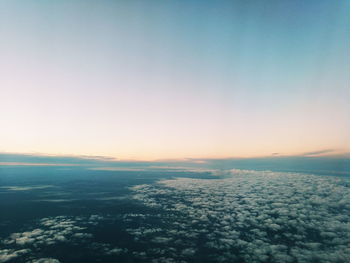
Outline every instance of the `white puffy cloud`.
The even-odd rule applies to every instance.
[[[98,221],[103,219],[103,217],[96,215],[92,215],[88,217],[80,217],[60,216],[43,218],[34,224],[35,227],[32,230],[23,232],[13,233],[3,240],[0,243],[4,249],[0,249],[0,263],[8,261],[21,256],[21,258],[30,259],[45,246],[50,246],[61,243],[84,241],[92,238],[93,237],[91,233],[84,232],[89,225],[94,225]],[[53,263],[60,262],[56,259],[44,258],[34,260],[31,262],[46,262]]]
[[[128,250],[124,248],[115,247],[108,250],[107,248],[105,251],[104,251],[106,255],[119,255],[125,253],[129,252],[128,251]]]
[[[11,249],[0,249],[0,263],[7,262],[13,259],[18,257],[29,253],[31,251],[28,249],[21,249],[17,250]]]

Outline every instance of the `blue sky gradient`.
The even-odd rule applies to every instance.
[[[0,68],[4,75],[1,79],[0,115],[2,122],[0,150],[12,152],[37,152],[53,154],[74,154],[103,155],[130,159],[233,157],[265,156],[276,152],[288,155],[331,148],[343,152],[349,152],[350,110],[348,102],[350,77],[350,1],[321,1],[92,1],[1,1],[0,6]]]

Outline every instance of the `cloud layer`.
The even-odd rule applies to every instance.
[[[130,188],[131,194],[122,197],[126,199],[130,197],[125,211],[117,210],[116,214],[97,214],[78,216],[58,216],[39,218],[0,240],[0,263],[7,262],[56,263],[66,260],[60,257],[59,247],[81,248],[81,255],[88,253],[101,259],[137,262],[213,262],[292,263],[296,262],[305,263],[313,262],[322,263],[350,263],[350,180],[345,178],[265,171],[230,170],[222,172],[218,171],[213,179],[178,178],[157,181],[156,183],[136,185]],[[11,188],[7,187],[7,191],[18,191],[33,190],[33,187]]]
[[[160,247],[158,261],[162,262],[161,255],[166,253],[160,249],[165,246],[167,250],[167,262],[183,260],[191,260],[203,253],[208,254],[210,261],[223,262],[350,262],[350,186],[349,181],[333,177],[317,176],[294,173],[285,173],[232,170],[232,177],[225,179],[198,179],[180,178],[173,180],[163,180],[154,185],[139,185],[132,188],[134,192],[134,198],[149,207],[162,209],[163,213],[159,218],[167,228],[142,227],[128,230],[138,239],[145,242],[149,240]],[[153,251],[145,251],[154,255]]]

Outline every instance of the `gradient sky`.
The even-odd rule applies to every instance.
[[[24,1],[3,0],[0,4],[0,152],[103,155],[124,159],[207,158],[268,156],[273,154],[292,155],[313,151],[350,152],[350,0],[272,1],[172,1],[168,0],[128,1]]]

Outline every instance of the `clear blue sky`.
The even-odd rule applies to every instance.
[[[0,141],[0,151],[15,152],[37,152],[55,154],[79,154],[106,155],[123,158],[144,159],[196,157],[260,156],[274,154],[294,154],[332,149],[336,152],[350,151],[350,129],[350,1],[339,1],[150,1],[0,1],[0,90]]]

